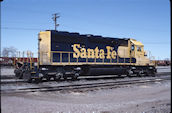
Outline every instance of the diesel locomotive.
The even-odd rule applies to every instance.
[[[38,36],[38,62],[16,62],[16,66],[15,73],[18,78],[22,78],[29,82],[33,79],[37,80],[41,80],[45,77],[48,81],[52,78],[58,80],[61,78],[66,79],[69,77],[76,80],[79,76],[90,75],[105,75],[109,74],[124,75],[130,76],[135,75],[139,76],[146,75],[154,76],[156,72],[156,68],[154,62],[151,62],[147,56],[144,50],[144,45],[140,42],[130,38],[121,38],[123,39],[118,38],[104,37],[97,35],[93,35],[89,34],[85,35],[77,33],[64,32],[62,31],[48,30],[46,31],[41,31]]]

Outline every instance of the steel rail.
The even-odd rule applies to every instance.
[[[125,80],[121,81],[107,82],[92,83],[82,84],[69,85],[57,86],[45,87],[29,88],[14,89],[6,90],[1,90],[1,94],[12,93],[18,93],[35,92],[39,92],[56,91],[68,91],[83,90],[87,89],[88,90],[92,88],[113,88],[118,86],[134,84],[149,83],[155,82],[159,82],[167,80],[171,80],[171,77],[163,76],[165,77],[161,77],[154,79],[156,78],[150,78],[142,80],[143,79],[137,80]]]

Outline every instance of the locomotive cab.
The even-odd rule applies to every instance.
[[[136,58],[136,65],[147,65],[152,63],[150,61],[147,57],[146,51],[144,49],[144,45],[140,42],[133,39],[130,39],[130,51],[131,57],[132,57]]]

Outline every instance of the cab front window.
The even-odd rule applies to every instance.
[[[137,51],[141,51],[141,47],[139,46],[137,46]]]

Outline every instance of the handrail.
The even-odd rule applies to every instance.
[[[33,58],[34,54],[34,53],[30,51],[24,52],[25,51],[22,52],[18,51],[16,57],[15,56],[13,61],[14,67],[18,61],[19,62],[20,62],[24,65],[26,62],[30,69],[34,68],[33,67],[33,63],[35,62],[39,62],[38,58],[35,60],[34,56]]]

